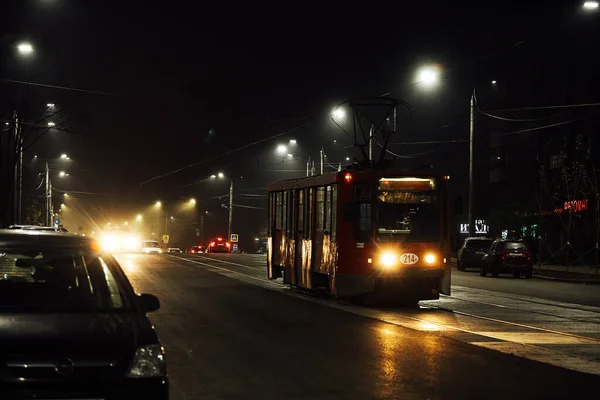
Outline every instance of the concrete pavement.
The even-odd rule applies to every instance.
[[[577,397],[598,388],[600,377],[574,371],[596,372],[598,357],[598,308],[581,305],[575,307],[542,299],[532,300],[516,294],[505,293],[500,305],[489,301],[490,290],[455,286],[456,298],[427,303],[415,310],[373,309],[301,294],[278,283],[265,280],[264,256],[252,255],[155,255],[120,255],[118,259],[138,291],[155,293],[161,299],[162,308],[151,317],[167,349],[174,399],[217,398],[307,399],[430,398],[556,398]],[[570,370],[551,365],[557,361]],[[585,323],[583,331],[576,327]],[[503,353],[515,353],[522,358]]]

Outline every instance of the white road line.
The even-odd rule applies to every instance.
[[[580,358],[561,352],[534,345],[547,343],[558,344],[570,344],[579,343],[578,339],[596,340],[566,333],[551,331],[540,328],[464,313],[457,313],[470,318],[486,320],[504,325],[509,325],[544,332],[539,334],[529,333],[527,345],[515,340],[523,340],[522,332],[491,332],[471,330],[420,318],[408,316],[397,311],[389,312],[367,308],[349,303],[305,295],[291,290],[284,285],[221,267],[182,257],[172,256],[179,259],[213,269],[218,273],[261,287],[325,306],[410,329],[427,332],[439,332],[448,331],[461,332],[482,337],[496,339],[496,341],[468,341],[453,337],[447,338],[486,348],[567,369],[589,374],[600,375],[600,362]],[[237,263],[226,262],[235,265]],[[570,342],[567,338],[573,338]]]

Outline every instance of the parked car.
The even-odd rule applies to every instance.
[[[67,229],[63,227],[46,226],[28,225],[10,225],[7,229],[26,230],[42,231],[57,232],[68,233]]]
[[[208,254],[209,253],[230,253],[232,248],[231,243],[226,241],[223,238],[219,237],[211,240],[207,249]]]
[[[487,252],[493,242],[492,238],[482,237],[467,237],[462,246],[458,251],[457,258],[457,269],[462,272],[468,268],[475,268],[479,269],[481,265],[481,261],[483,257]]]
[[[111,398],[144,399],[168,399],[169,386],[166,370],[164,350],[146,313],[160,309],[159,299],[149,294],[136,294],[126,275],[112,255],[103,252],[99,243],[91,238],[60,233],[25,230],[0,230],[0,315],[0,336],[2,340],[0,382],[2,399],[107,399]]]
[[[493,277],[497,277],[501,273],[511,273],[517,279],[522,273],[526,279],[531,279],[533,272],[533,268],[532,253],[528,246],[524,241],[520,240],[498,239],[493,242],[487,253],[482,259],[480,269],[480,275],[485,277],[489,271]]]
[[[178,248],[168,248],[167,252],[170,253],[182,253],[182,251]]]

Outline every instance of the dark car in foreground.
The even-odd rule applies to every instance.
[[[223,238],[219,237],[211,240],[207,248],[207,252],[210,253],[230,253],[232,248],[231,243],[226,241]]]
[[[467,237],[465,240],[457,255],[457,269],[460,271],[464,271],[468,268],[475,268],[479,269],[481,264],[482,259],[487,252],[493,242],[492,238],[480,237]]]
[[[164,351],[146,313],[157,310],[160,305],[157,298],[148,294],[136,294],[122,269],[111,255],[102,253],[97,242],[86,237],[31,230],[0,230],[0,351],[0,397],[5,399],[168,399],[168,384]]]
[[[491,245],[486,255],[482,258],[480,270],[480,275],[485,277],[490,272],[493,277],[497,277],[501,273],[507,273],[511,274],[516,278],[520,277],[521,273],[527,279],[532,278],[533,268],[532,253],[527,244],[521,240],[497,239]]]

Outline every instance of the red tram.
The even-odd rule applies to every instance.
[[[439,293],[450,294],[450,266],[446,263],[450,253],[449,224],[448,176],[436,176],[432,174],[397,172],[377,172],[373,170],[349,170],[269,184],[268,266],[268,279],[283,278],[283,282],[302,289],[325,291],[332,296],[341,298],[366,297],[384,295],[400,301],[413,302],[439,298]]]

